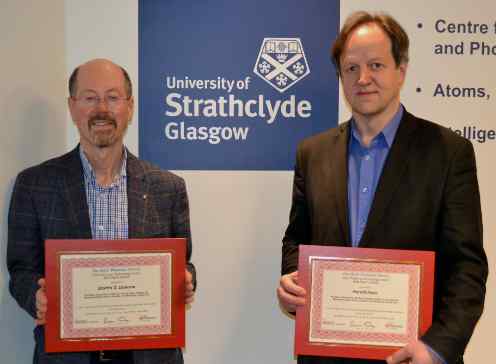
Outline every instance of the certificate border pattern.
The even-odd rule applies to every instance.
[[[64,339],[96,337],[137,336],[144,335],[165,335],[170,334],[172,330],[171,315],[171,305],[169,299],[171,293],[170,289],[172,282],[172,276],[168,281],[164,279],[160,279],[163,305],[163,310],[161,310],[160,325],[129,326],[109,328],[98,328],[76,329],[73,326],[73,268],[100,268],[104,267],[145,266],[158,265],[160,268],[160,276],[164,277],[171,272],[171,256],[168,252],[166,256],[111,257],[105,258],[77,258],[64,260],[61,265],[61,277],[64,282],[65,292],[60,292],[63,303],[63,313],[61,324],[64,330]],[[135,255],[141,255],[138,253],[130,253]]]
[[[400,264],[381,262],[348,261],[328,259],[313,259],[311,263],[316,264],[316,269],[315,278],[312,282],[311,312],[316,314],[311,315],[311,331],[308,339],[312,338],[312,342],[319,342],[318,338],[330,340],[334,340],[334,342],[356,344],[356,341],[361,341],[369,345],[391,345],[392,342],[400,346],[406,345],[411,338],[417,336],[418,332],[418,312],[420,293],[419,281],[420,277],[417,280],[414,276],[420,273],[420,266],[415,264]],[[408,295],[414,299],[408,299],[407,327],[406,334],[355,332],[322,329],[322,291],[324,275],[325,270],[358,271],[385,273],[408,273],[409,281]]]

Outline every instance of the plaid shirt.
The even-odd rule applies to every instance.
[[[127,184],[127,175],[126,171],[127,161],[127,152],[125,148],[123,154],[123,161],[120,172],[115,178],[111,185],[103,187],[98,185],[95,174],[92,167],[80,146],[79,152],[83,168],[86,194],[91,225],[92,235],[93,239],[111,240],[128,238],[128,207]]]

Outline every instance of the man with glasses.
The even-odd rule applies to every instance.
[[[48,303],[45,291],[44,270],[44,240],[49,239],[117,239],[159,237],[187,237],[187,264],[185,288],[185,303],[192,303],[196,281],[194,266],[190,262],[191,248],[188,201],[184,179],[138,159],[124,147],[123,140],[134,109],[132,86],[128,73],[121,67],[107,60],[94,59],[76,68],[69,79],[69,93],[68,104],[72,119],[78,129],[80,137],[79,145],[69,153],[25,170],[17,177],[10,204],[7,261],[10,277],[10,291],[21,307],[34,317],[36,323],[34,363],[126,364],[131,363],[174,364],[183,362],[181,349],[46,354],[44,350],[44,324]]]

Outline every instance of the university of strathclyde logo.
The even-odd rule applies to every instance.
[[[254,73],[256,74],[273,87],[282,93],[302,79],[310,73],[309,67],[305,55],[302,44],[299,38],[264,38],[257,60],[254,67]]]

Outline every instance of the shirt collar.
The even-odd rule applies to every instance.
[[[92,167],[81,146],[79,148],[79,153],[83,168],[83,171],[86,179],[91,180],[96,180],[96,176]],[[119,178],[127,176],[127,150],[124,146],[123,151],[123,158],[121,168],[119,173],[116,177],[116,179]]]
[[[404,113],[404,108],[401,103],[398,110],[391,120],[391,121],[386,124],[386,127],[373,139],[379,139],[379,138],[383,139],[386,143],[388,148],[390,148],[394,140],[397,131]],[[361,145],[359,136],[358,131],[355,124],[355,122],[352,118],[351,125],[351,135],[353,139]]]

